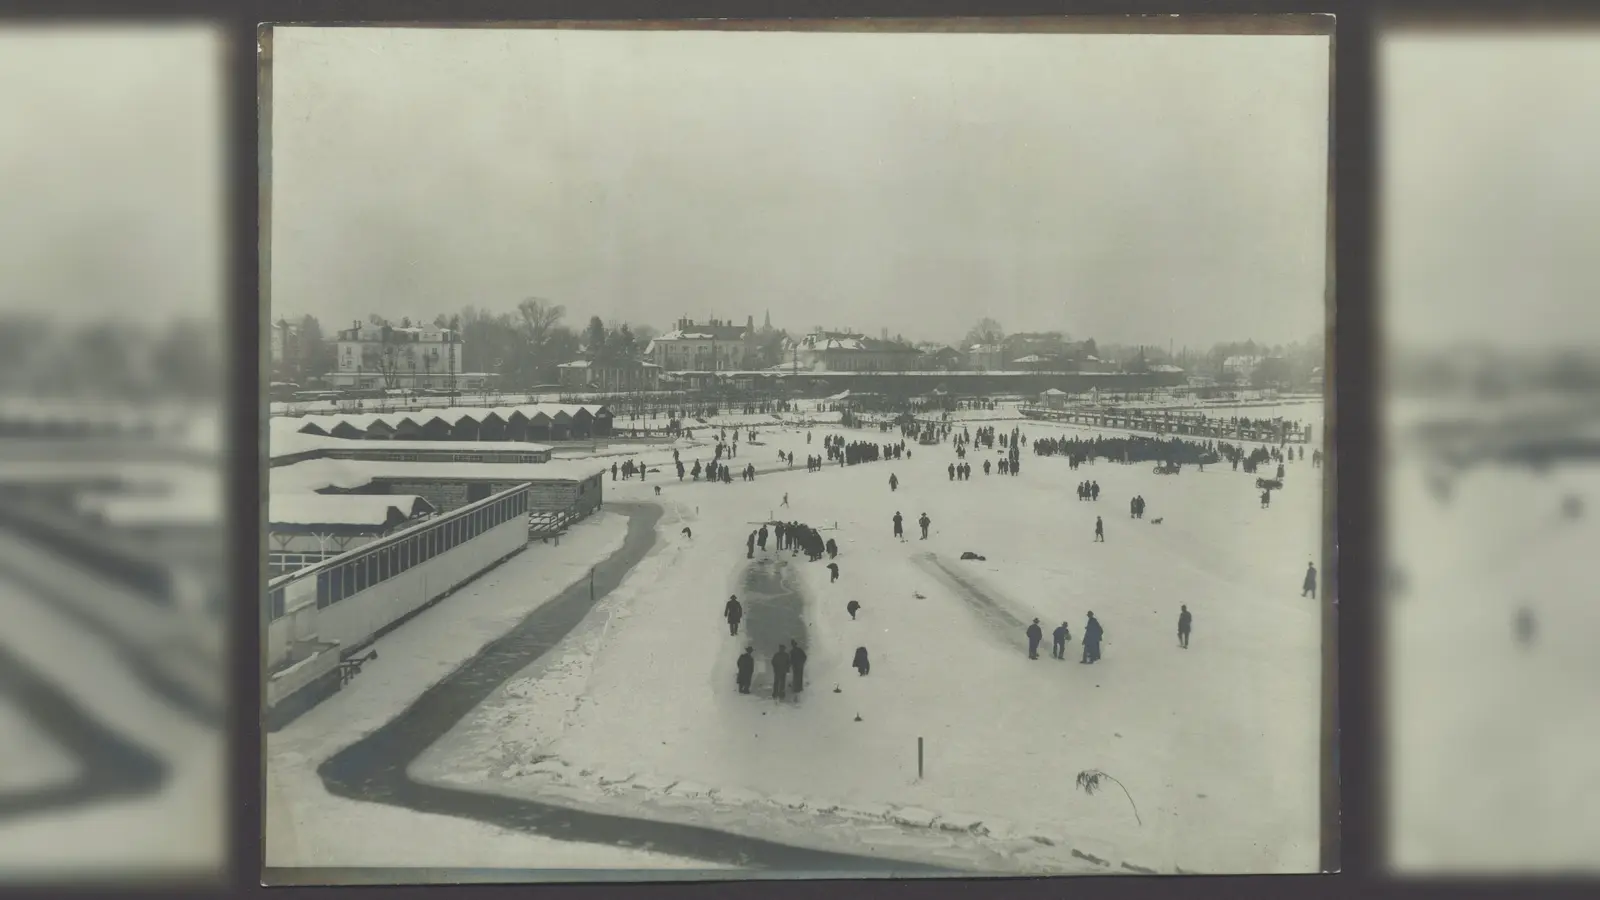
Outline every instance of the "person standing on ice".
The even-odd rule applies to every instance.
[[[1317,576],[1316,570],[1313,563],[1308,563],[1308,567],[1303,582],[1302,598],[1308,596],[1314,599],[1316,598]]]
[[[900,512],[897,510],[893,517],[893,533],[896,538],[903,540],[903,519]]]
[[[1035,660],[1038,658],[1037,653],[1037,649],[1042,639],[1042,630],[1040,626],[1038,618],[1034,618],[1032,622],[1026,630],[1026,634],[1028,642],[1028,659]]]
[[[847,605],[846,609],[852,619],[855,620],[857,613],[861,607],[861,604],[857,601],[852,599]]]
[[[1070,638],[1070,632],[1068,623],[1064,621],[1052,632],[1053,642],[1052,656],[1059,660],[1064,659],[1066,641]]]
[[[1095,482],[1091,482],[1091,487],[1090,492],[1092,501],[1097,502],[1100,494],[1100,488],[1096,480]]]
[[[757,532],[752,530],[747,537],[747,559],[753,558],[757,536]]]
[[[830,572],[830,583],[837,582],[839,575],[839,568],[836,562],[830,562],[827,567]]]
[[[1130,519],[1137,518],[1138,514],[1138,502],[1137,497],[1130,499]]]
[[[773,671],[773,697],[779,699],[785,698],[790,667],[790,658],[787,648],[781,645],[773,657],[771,663]]]
[[[762,524],[757,533],[757,543],[759,548],[762,552],[766,551],[769,534],[768,528],[766,524]]]
[[[986,459],[983,464],[983,470],[986,476],[991,475],[991,462]]]
[[[619,465],[614,461],[611,469],[612,479],[614,483],[617,480],[619,471]]]
[[[755,665],[753,655],[753,646],[747,646],[743,654],[738,657],[736,683],[740,694],[749,694]]]
[[[1095,533],[1094,542],[1104,542],[1104,529],[1101,517],[1097,516],[1095,527]]]
[[[892,473],[889,480],[889,484],[892,492],[896,491],[899,483],[896,475]]]
[[[786,491],[783,496],[781,506],[784,507],[789,507],[789,497]]]
[[[1535,625],[1534,616],[1530,608],[1524,605],[1518,609],[1515,618],[1515,632],[1517,641],[1525,646],[1531,645],[1534,639]]]
[[[956,477],[956,467],[952,462],[947,468],[948,473],[950,481],[954,481]]]
[[[921,539],[926,540],[928,536],[928,531],[931,521],[924,511],[918,519],[921,531]]]
[[[832,538],[828,538],[825,544],[825,549],[828,554],[830,559],[836,558],[838,554],[838,547],[836,541]]]
[[[855,652],[852,666],[857,669],[859,676],[866,676],[870,670],[870,664],[866,647],[858,647]]]
[[[730,599],[725,606],[724,614],[729,624],[731,635],[737,635],[739,624],[742,618],[742,606],[737,599],[735,595],[730,595]]]
[[[1189,639],[1192,623],[1192,615],[1187,609],[1186,605],[1181,605],[1181,611],[1178,620],[1178,638],[1180,647],[1186,649],[1189,643]]]
[[[804,681],[804,670],[807,658],[805,651],[798,644],[796,640],[791,639],[789,656],[793,680],[793,692],[796,696],[803,691]]]
[[[1091,664],[1097,661],[1100,657],[1100,644],[1103,637],[1103,629],[1091,610],[1084,631],[1083,644],[1084,650],[1080,662]]]

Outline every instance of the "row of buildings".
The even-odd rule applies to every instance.
[[[916,346],[890,337],[886,328],[876,338],[853,330],[814,329],[797,339],[775,338],[769,317],[759,328],[751,315],[744,324],[716,318],[701,322],[680,318],[671,330],[652,339],[637,359],[607,361],[575,360],[557,366],[562,388],[601,391],[659,390],[662,376],[678,372],[743,372],[767,370],[790,372],[926,372],[930,371],[1107,373],[1117,368],[1093,355],[1093,342],[1070,342],[1058,333],[1019,333],[993,343],[978,343],[964,348]],[[464,343],[459,332],[439,327],[396,327],[358,324],[337,333],[334,370],[323,377],[333,388],[372,388],[476,390],[493,384],[494,374],[462,371]],[[289,338],[286,322],[273,329],[271,345],[274,362],[279,361]]]

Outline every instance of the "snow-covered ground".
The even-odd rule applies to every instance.
[[[663,490],[662,543],[558,650],[511,681],[412,767],[416,779],[652,818],[710,825],[787,843],[1001,872],[1106,871],[1123,863],[1166,872],[1307,872],[1318,867],[1321,637],[1318,605],[1299,596],[1305,561],[1320,556],[1321,471],[1290,463],[1287,487],[1262,511],[1252,477],[1223,467],[1171,477],[1102,462],[1073,473],[1063,459],[1024,455],[1020,478],[977,473],[969,483],[949,483],[950,446],[913,447],[914,459],[806,473],[804,431],[773,429],[732,462],[772,466],[781,447],[803,459],[796,471],[725,486],[677,482],[664,466],[646,482],[607,482],[608,498],[652,499],[655,485]],[[841,582],[829,585],[823,565],[788,560],[804,587],[810,686],[799,703],[782,706],[732,690],[734,660],[745,640],[729,636],[719,617],[726,596],[741,591],[744,535],[772,511],[826,528],[841,544]],[[1026,660],[1021,625],[1037,614],[1048,630],[1065,618],[1074,631],[1068,662]],[[1093,609],[1108,632],[1103,660],[1093,668],[1075,664],[1084,616]],[[1127,786],[1142,825],[1119,789],[1088,796],[1073,786],[1078,771],[1101,768]],[[914,538],[920,512],[934,520],[929,541],[893,541],[888,520],[898,508]],[[1180,602],[1195,614],[1193,646],[1181,651],[1173,635]],[[1083,478],[1097,478],[1104,492],[1098,504],[1078,503],[1070,489]],[[861,679],[847,666],[857,645],[870,648],[873,673]],[[1126,500],[1137,492],[1150,502],[1145,521],[1129,521]],[[1028,438],[1081,428],[1023,422]],[[1096,514],[1107,519],[1107,543],[1090,542]],[[925,739],[927,773],[916,779],[917,737]],[[844,430],[847,439],[891,440],[877,431]],[[859,622],[843,610],[851,597],[864,604]],[[987,562],[961,562],[965,549],[984,554]],[[774,647],[757,647],[760,674]],[[885,484],[893,471],[902,483],[894,495]],[[646,458],[671,460],[668,447]]]
[[[126,799],[98,800],[80,806],[9,818],[0,824],[0,871],[7,879],[109,873],[125,878],[140,873],[220,874],[226,856],[225,741],[220,731],[194,721],[145,688],[107,641],[90,633],[29,589],[8,579],[0,579],[0,647],[74,700],[84,714],[167,765],[170,776],[152,793]],[[39,728],[19,714],[0,722],[0,732],[10,732],[4,743],[5,791],[39,790],[83,774],[80,763],[62,756],[67,750],[41,733]]]
[[[395,717],[427,690],[528,614],[582,576],[590,566],[621,546],[627,529],[624,517],[602,511],[573,527],[558,546],[538,542],[375,643],[379,655],[350,684],[266,740],[266,864],[269,868],[322,867],[557,869],[610,868],[653,869],[710,869],[716,866],[635,850],[555,840],[461,819],[334,797],[327,792],[315,770],[324,760]]]
[[[1418,452],[1402,445],[1387,476],[1389,554],[1402,583],[1386,605],[1391,860],[1409,873],[1593,871],[1600,862],[1600,755],[1600,707],[1594,702],[1600,667],[1591,636],[1600,628],[1600,607],[1593,600],[1592,559],[1600,537],[1594,518],[1600,499],[1600,465],[1561,465],[1542,475],[1515,468],[1477,468],[1455,482],[1449,501],[1441,504],[1426,488],[1427,465]],[[1536,615],[1536,637],[1528,647],[1514,640],[1513,617],[1523,604]],[[1561,505],[1568,495],[1580,497],[1587,507],[1580,521],[1564,520]],[[1396,419],[1408,422],[1414,409]]]

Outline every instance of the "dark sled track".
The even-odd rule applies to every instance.
[[[935,554],[927,553],[914,556],[914,562],[954,589],[957,596],[967,604],[980,619],[1000,640],[1008,645],[1026,647],[1025,631],[1029,623],[1012,611],[1006,604],[975,584],[967,577]]]

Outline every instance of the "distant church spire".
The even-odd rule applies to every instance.
[[[764,328],[768,330],[772,329],[771,328],[770,315],[770,309],[765,313],[764,322]]]

